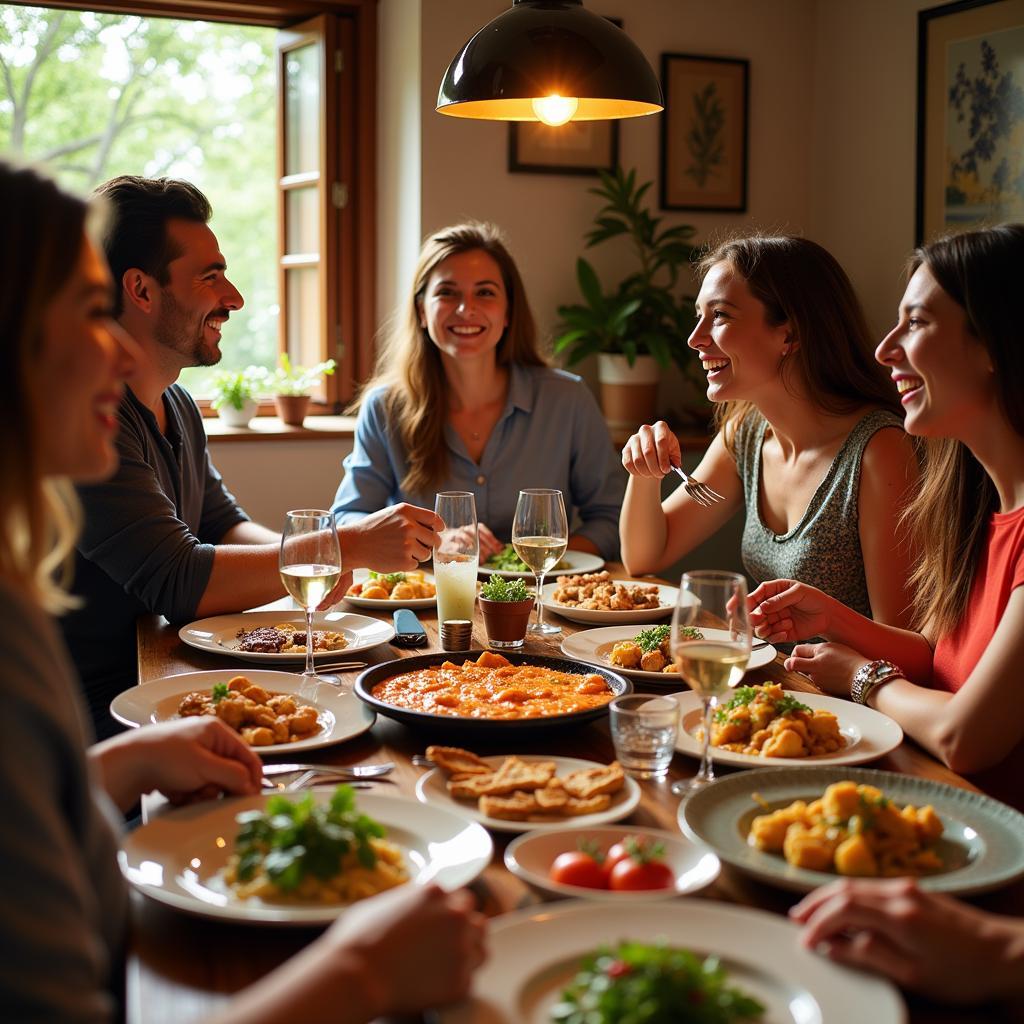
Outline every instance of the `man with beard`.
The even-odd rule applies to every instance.
[[[212,211],[206,196],[186,181],[121,176],[95,190],[107,212],[104,248],[115,285],[113,314],[138,345],[137,366],[118,412],[120,469],[110,481],[78,489],[86,517],[76,559],[74,591],[83,603],[62,620],[66,638],[81,675],[98,739],[117,731],[108,711],[110,699],[136,682],[135,619],[144,612],[161,613],[173,622],[238,611],[279,598],[283,593],[278,570],[279,535],[251,521],[225,487],[209,457],[201,415],[191,396],[176,381],[183,367],[218,363],[222,328],[244,299],[226,275],[226,260],[208,223]],[[370,565],[385,572],[411,569],[430,554],[440,522],[431,510],[398,504],[338,531],[345,568]],[[349,581],[347,575],[328,601],[336,600]]]

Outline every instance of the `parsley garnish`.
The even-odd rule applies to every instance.
[[[811,712],[811,708],[800,702],[790,694],[784,694],[782,698],[775,702],[775,709],[778,716],[800,711]]]
[[[370,570],[369,574],[369,578],[374,579],[380,579],[392,585],[402,582],[407,578],[405,572],[398,572],[383,574]]]
[[[659,649],[661,645],[669,636],[671,632],[671,625],[664,624],[642,631],[634,637],[634,641],[646,654]],[[680,634],[683,639],[696,640],[703,639],[703,634],[697,629],[693,627],[681,627]]]
[[[720,722],[725,721],[728,716],[728,712],[738,707],[748,705],[754,700],[757,695],[757,691],[755,687],[751,686],[741,686],[735,691],[735,695],[719,710],[715,713],[715,721]]]
[[[225,683],[217,683],[212,688],[212,702],[215,704],[219,703],[221,700],[227,697],[230,691],[228,685]]]

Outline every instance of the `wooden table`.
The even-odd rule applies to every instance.
[[[201,1019],[227,996],[266,973],[311,940],[317,932],[309,930],[226,925],[172,911],[133,893],[133,940],[128,968],[130,1024],[180,1024]],[[388,790],[410,796],[422,770],[411,766],[410,759],[431,741],[430,736],[379,716],[371,731],[351,741],[316,752],[312,759],[326,763],[353,764],[391,759],[398,765]],[[181,672],[253,666],[195,650],[183,644],[167,621],[153,616],[141,619],[138,627],[139,682]],[[495,858],[475,887],[487,914],[494,915],[541,902],[538,896],[503,867],[502,857],[509,835],[495,832]],[[522,753],[552,753],[610,762],[614,753],[605,721],[517,744]],[[628,822],[675,831],[679,799],[670,793],[670,781],[694,775],[698,762],[677,754],[667,781],[641,783],[642,801]],[[784,913],[798,898],[794,894],[770,888],[723,864],[722,875],[701,896]],[[874,766],[929,778],[972,789],[968,783],[909,741]],[[979,1012],[946,1010],[918,1000],[910,1000],[912,1023],[1007,1021],[1019,1019],[991,1007]],[[419,614],[431,640],[430,647],[409,651],[385,645],[358,657],[372,664],[440,649],[433,610]],[[809,692],[814,689],[806,678],[786,671],[778,658],[774,664],[747,674],[747,682],[779,681],[788,689]],[[978,902],[989,909],[1024,915],[1024,882]],[[561,636],[548,640],[527,640],[527,653],[560,655]],[[481,754],[507,752],[507,742],[473,744]],[[584,628],[559,618],[563,636]],[[475,647],[485,639],[481,621],[475,623]]]

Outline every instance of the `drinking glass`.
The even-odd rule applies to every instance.
[[[451,620],[473,620],[479,562],[479,537],[474,495],[469,492],[441,492],[436,495],[435,511],[445,523],[433,552],[433,568],[435,580],[439,624]]]
[[[631,694],[617,697],[609,705],[610,727],[616,758],[627,773],[641,779],[663,779],[667,773],[674,753],[680,708],[674,697]]]
[[[537,623],[528,626],[528,632],[541,635],[553,635],[561,632],[561,626],[544,624],[543,617],[542,588],[545,574],[556,565],[565,553],[568,539],[568,525],[562,492],[554,489],[525,489],[520,491],[515,512],[512,533],[512,544],[519,557],[534,573],[536,580]]]
[[[342,572],[341,552],[333,515],[327,510],[304,509],[287,512],[282,534],[279,561],[281,579],[288,593],[305,610],[307,623],[306,650],[306,663],[303,675],[304,684],[321,682],[314,669],[313,614],[318,606],[337,584]]]
[[[701,698],[703,706],[703,750],[700,768],[693,780],[674,782],[672,792],[677,795],[688,794],[712,781],[714,777],[710,748],[713,715],[720,696],[739,683],[745,673],[751,650],[751,629],[747,607],[747,589],[745,577],[739,574],[715,571],[696,571],[683,574],[672,622],[671,635],[671,650],[680,675]]]

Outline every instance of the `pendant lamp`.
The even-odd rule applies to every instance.
[[[605,18],[585,10],[582,0],[514,0],[512,8],[485,25],[460,49],[446,71],[439,89],[436,111],[451,116],[502,121],[542,121],[553,126],[572,120],[595,120],[634,117],[660,112],[664,105],[659,81],[642,53],[625,32]]]

